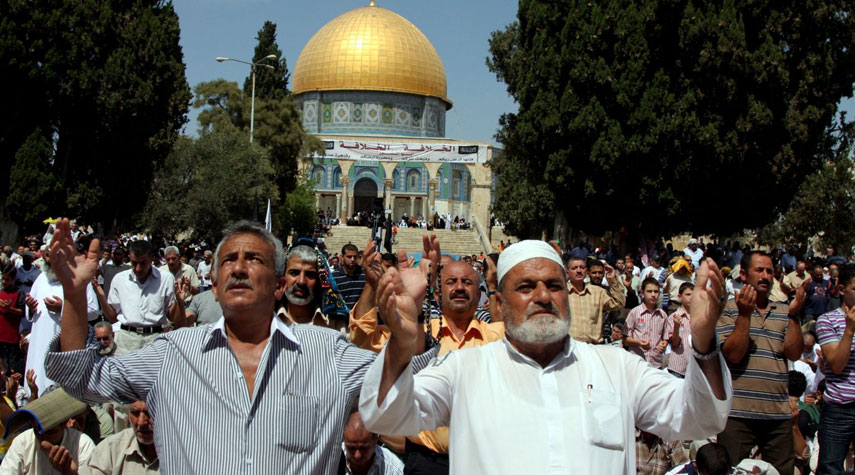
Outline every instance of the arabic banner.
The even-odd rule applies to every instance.
[[[467,144],[445,144],[397,143],[378,143],[357,141],[325,140],[325,157],[339,159],[388,161],[405,162],[437,162],[460,163],[484,163],[487,159],[487,147],[483,145]]]

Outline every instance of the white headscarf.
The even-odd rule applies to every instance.
[[[536,240],[524,240],[510,246],[501,253],[498,261],[497,270],[497,280],[500,283],[507,272],[517,265],[526,260],[537,258],[545,258],[555,262],[564,270],[563,261],[554,248],[544,241]]]

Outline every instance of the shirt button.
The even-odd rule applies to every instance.
[[[245,460],[247,465],[251,465],[253,462],[252,458],[246,458],[246,460]]]

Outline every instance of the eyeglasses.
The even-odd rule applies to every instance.
[[[110,341],[112,338],[112,336],[106,336],[104,337],[97,337],[95,338],[99,341]]]

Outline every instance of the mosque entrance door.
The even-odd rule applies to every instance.
[[[353,212],[367,211],[371,210],[373,200],[378,197],[378,188],[376,182],[369,178],[361,178],[354,184],[354,208]]]

